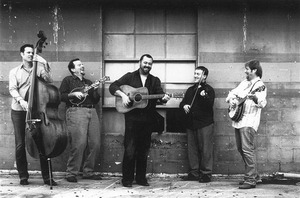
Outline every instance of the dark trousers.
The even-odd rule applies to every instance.
[[[123,178],[123,182],[132,182],[134,179],[134,173],[136,168],[136,178],[135,176],[136,181],[145,181],[146,179],[147,159],[150,147],[151,141],[151,129],[148,123],[141,122],[125,121],[125,130],[124,147],[125,149],[123,159],[122,170]]]
[[[188,152],[188,156],[190,168],[190,170],[189,174],[190,174],[196,177],[200,177],[204,175],[206,175],[211,176],[212,172],[213,164],[213,124],[210,125],[199,129],[192,130],[187,128]]]
[[[15,136],[15,153],[17,169],[19,176],[20,179],[27,179],[29,178],[27,162],[25,146],[25,132],[26,122],[25,124],[26,116],[26,112],[24,111],[16,111],[12,110],[11,113],[11,118],[13,123]],[[44,180],[49,180],[49,170],[47,160],[44,156],[40,156],[40,161],[42,176]]]

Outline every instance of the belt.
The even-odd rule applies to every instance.
[[[91,104],[89,105],[74,105],[68,106],[68,108],[71,107],[75,107],[88,108],[93,108],[96,106]]]

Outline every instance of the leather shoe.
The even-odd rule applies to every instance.
[[[99,175],[86,175],[81,177],[83,178],[81,179],[85,179],[96,180],[102,180],[102,177]]]
[[[244,182],[243,184],[239,186],[239,189],[249,189],[257,187],[255,186],[257,185],[246,183]]]
[[[66,180],[69,182],[73,182],[73,183],[77,182],[77,178],[74,176],[69,176],[71,177],[66,177]]]
[[[29,185],[29,183],[27,179],[21,179],[20,181],[20,185]]]
[[[188,174],[190,175],[182,177],[180,178],[184,181],[198,181],[198,177],[197,177],[193,175]]]
[[[44,180],[44,184],[50,185],[50,180]],[[57,186],[58,185],[53,179],[52,182],[52,186]]]
[[[204,176],[200,177],[199,182],[202,183],[206,183],[211,182],[211,177],[207,175],[202,175]]]
[[[148,180],[144,181],[136,181],[137,184],[143,186],[150,186],[150,184],[146,181]]]
[[[122,185],[125,187],[132,187],[132,182],[127,181],[123,181],[122,179]]]
[[[239,181],[239,185],[243,185],[245,181],[243,180],[244,181]]]

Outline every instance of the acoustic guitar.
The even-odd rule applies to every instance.
[[[121,113],[126,113],[136,108],[144,108],[147,106],[149,98],[150,99],[157,99],[161,98],[166,94],[157,94],[149,95],[148,89],[145,87],[135,88],[128,85],[123,85],[120,87],[122,91],[123,92],[129,97],[131,101],[129,105],[126,107],[124,106],[122,102],[122,98],[119,96],[116,97],[115,104],[117,111]],[[167,94],[171,97],[176,98],[182,98],[184,97],[184,93],[171,93],[173,94]]]
[[[97,88],[100,84],[100,83],[104,83],[105,81],[109,81],[111,77],[105,76],[99,80],[96,81],[92,84],[88,86],[78,87],[79,88],[74,88],[70,93],[76,92],[80,92],[83,93],[83,97],[80,99],[76,97],[72,98],[69,99],[70,102],[75,105],[79,105],[82,104],[85,100],[88,94],[88,91],[93,88]]]
[[[244,102],[246,101],[247,97],[247,96],[243,98],[238,98],[238,103],[234,105],[230,105],[228,109],[228,114],[231,119],[232,120],[236,122],[240,121],[241,118],[244,111]],[[250,92],[250,94],[255,94],[253,93],[263,91],[265,90],[265,86],[263,85]]]

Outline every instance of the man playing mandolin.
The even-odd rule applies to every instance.
[[[155,121],[156,103],[158,99],[151,99],[145,108],[137,108],[125,113],[125,130],[124,145],[125,149],[123,158],[122,171],[123,176],[122,183],[124,187],[132,187],[133,180],[135,179],[137,184],[144,186],[150,186],[146,178],[147,159],[150,147],[152,130],[151,126]],[[122,85],[128,85],[134,88],[146,87],[150,94],[163,94],[160,99],[162,102],[166,102],[171,98],[163,92],[160,79],[150,74],[152,68],[153,60],[152,56],[148,54],[143,54],[138,62],[140,66],[138,70],[126,74],[111,84],[109,90],[111,94],[121,98],[125,109],[127,107],[132,107],[132,102],[130,98],[121,88]],[[134,179],[135,169],[137,171]]]
[[[31,44],[26,44],[20,47],[20,54],[22,58],[22,62],[19,66],[12,69],[9,74],[9,91],[12,97],[11,112],[11,118],[13,123],[15,136],[16,156],[16,163],[21,185],[29,185],[28,178],[29,178],[25,146],[26,117],[26,113],[28,110],[28,100],[27,95],[29,91],[31,84],[31,76],[33,67],[33,63],[35,60],[42,65],[38,65],[37,70],[37,76],[43,79],[44,81],[49,83],[53,81],[50,74],[50,68],[46,60],[38,54],[34,54],[34,46]],[[49,169],[47,159],[40,155],[40,161],[42,176],[45,184],[50,185]],[[57,185],[56,181],[52,181],[52,185]]]
[[[232,125],[235,129],[235,133],[236,141],[237,148],[242,157],[245,164],[245,170],[244,181],[239,182],[239,189],[246,189],[255,188],[257,183],[260,179],[257,170],[255,156],[255,150],[254,143],[255,135],[257,131],[260,121],[261,109],[265,107],[267,103],[266,98],[267,92],[264,84],[261,79],[262,75],[262,68],[259,61],[255,60],[251,60],[245,64],[246,79],[241,82],[236,88],[229,92],[226,102],[230,104],[229,111],[229,117],[233,120]]]
[[[68,65],[68,69],[72,75],[64,78],[60,87],[61,97],[62,101],[66,103],[67,110],[66,113],[66,121],[69,138],[70,149],[69,158],[67,163],[66,178],[67,182],[77,182],[77,177],[79,173],[83,158],[84,159],[83,166],[83,179],[102,180],[101,176],[94,173],[94,168],[96,163],[96,159],[99,153],[100,147],[100,130],[99,121],[95,106],[99,101],[100,97],[99,90],[96,86],[92,86],[92,82],[84,77],[85,73],[84,66],[80,60],[77,58],[70,61]],[[86,94],[83,90],[88,86],[92,87]]]

